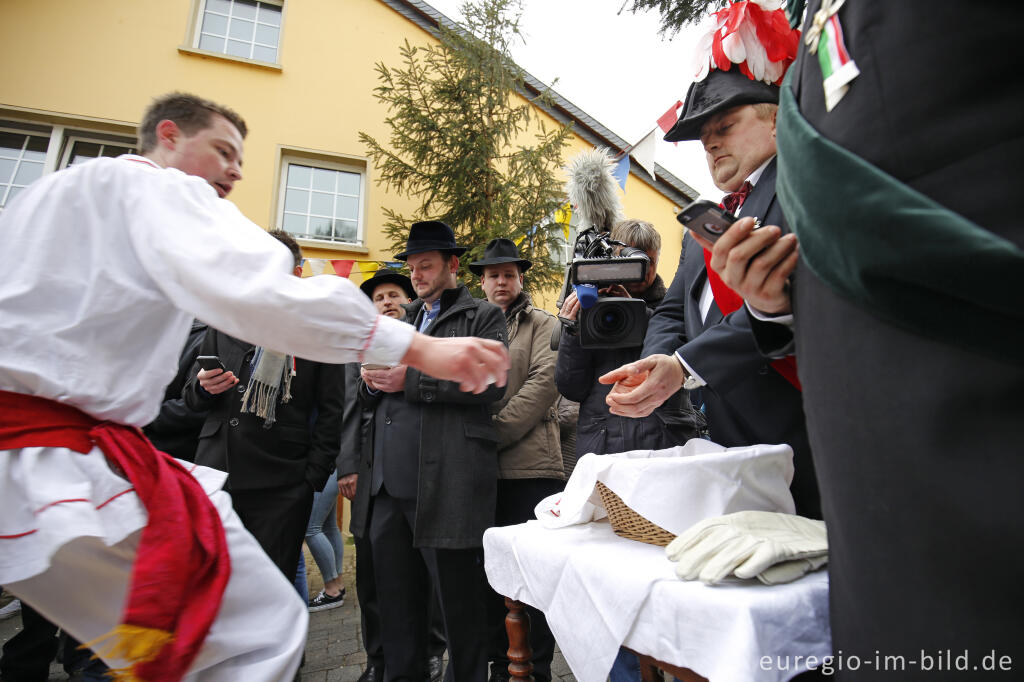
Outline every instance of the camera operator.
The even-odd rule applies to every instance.
[[[677,395],[646,417],[636,419],[611,415],[605,401],[611,386],[598,383],[598,376],[640,358],[641,346],[621,348],[583,348],[578,336],[567,329],[560,339],[556,369],[556,384],[562,396],[580,403],[576,447],[577,457],[590,452],[605,454],[638,449],[654,449],[672,447],[700,434],[702,419],[683,395]],[[639,298],[646,302],[648,318],[666,294],[666,287],[656,271],[661,245],[660,235],[651,223],[629,218],[617,224],[611,232],[611,239],[639,249],[648,255],[650,262],[645,281],[613,285],[601,290],[602,295]],[[575,293],[566,296],[560,311],[560,317],[575,322],[580,311],[580,304]]]

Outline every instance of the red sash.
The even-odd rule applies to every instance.
[[[743,304],[743,298],[724,283],[720,276],[710,267],[710,259],[711,255],[709,251],[703,249],[703,256],[706,267],[706,272],[715,302],[724,316],[740,308]],[[798,378],[796,358],[792,355],[771,361],[771,367],[796,388],[802,391],[802,387]]]
[[[99,421],[76,408],[47,399],[0,390],[0,450],[27,447],[60,447],[84,454],[98,446],[114,470],[124,472],[149,515],[141,536],[121,624],[98,641],[108,641],[103,653],[133,662],[129,670],[114,671],[130,678],[157,682],[181,680],[199,651],[217,613],[230,573],[230,560],[220,516],[199,483],[172,457],[156,450],[139,429],[110,422]]]

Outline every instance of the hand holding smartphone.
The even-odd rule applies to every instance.
[[[197,361],[201,369],[208,371],[218,369],[226,371],[225,367],[218,356],[198,356]]]
[[[708,200],[698,200],[689,204],[680,211],[676,217],[679,222],[696,234],[713,243],[738,219],[723,208]]]

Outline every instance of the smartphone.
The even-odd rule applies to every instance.
[[[677,220],[686,227],[702,237],[713,243],[738,219],[723,208],[708,200],[697,200],[684,207],[676,216]]]
[[[219,369],[227,371],[225,367],[218,356],[198,356],[197,361],[201,369],[209,371],[210,370]]]
[[[379,364],[369,363],[364,363],[360,366],[364,369],[371,370],[379,370],[390,369],[393,367],[390,365]]]

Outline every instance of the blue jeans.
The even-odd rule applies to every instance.
[[[323,491],[315,493],[310,517],[306,532],[305,541],[321,573],[325,583],[338,577],[341,569],[344,549],[344,541],[337,525],[336,512],[338,497],[337,472],[334,471],[328,481]]]
[[[293,584],[301,599],[305,602],[309,601],[307,578],[304,554],[300,552],[294,580]]]
[[[610,682],[640,682],[641,678],[639,661],[635,655],[623,648],[620,648],[609,674],[609,678]]]

